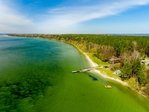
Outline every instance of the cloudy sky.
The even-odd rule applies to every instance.
[[[149,33],[149,0],[0,0],[0,32],[13,33]]]

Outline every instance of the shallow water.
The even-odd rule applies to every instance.
[[[0,84],[4,83],[5,81],[9,81],[14,82],[22,77],[22,74],[36,74],[49,75],[52,86],[48,87],[45,92],[41,97],[37,98],[35,103],[31,106],[27,105],[20,105],[23,112],[84,112],[143,112],[149,112],[149,101],[141,96],[133,92],[127,88],[121,86],[117,84],[111,83],[113,89],[105,89],[104,86],[107,81],[99,77],[94,78],[94,77],[89,76],[94,74],[86,73],[82,73],[74,74],[70,71],[81,69],[79,68],[84,68],[89,66],[86,60],[83,55],[78,52],[74,47],[61,42],[54,41],[54,40],[50,41],[45,39],[41,39],[27,38],[0,36]]]

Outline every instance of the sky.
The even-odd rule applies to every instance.
[[[94,34],[142,34],[149,33],[149,0],[0,0],[0,32],[7,33],[35,33],[58,34],[77,33]]]

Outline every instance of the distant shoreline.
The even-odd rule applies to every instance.
[[[102,34],[102,33],[93,34],[95,33],[83,34],[83,33],[82,34],[78,34],[78,35],[145,36],[146,37],[147,36],[148,38],[149,34],[146,33],[146,34],[137,34],[137,33],[132,33],[132,34],[131,33],[129,34],[129,33],[117,33],[116,35],[115,33],[107,33],[107,34],[106,33],[105,34],[104,33]],[[67,34],[48,34],[48,35],[67,35]],[[11,34],[7,34],[7,33],[0,33],[0,35],[11,35]],[[38,33],[35,33],[35,35],[43,35],[41,34],[40,33],[38,34]],[[25,34],[22,34],[25,35]],[[69,34],[68,34],[69,35]],[[73,34],[72,35],[73,35]]]
[[[149,36],[149,34],[109,34],[111,35],[115,36],[113,35],[118,36]]]

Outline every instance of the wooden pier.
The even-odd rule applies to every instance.
[[[108,66],[94,66],[96,67],[91,67],[85,68],[78,70],[72,71],[72,73],[77,73],[90,71],[98,68],[108,68]]]

